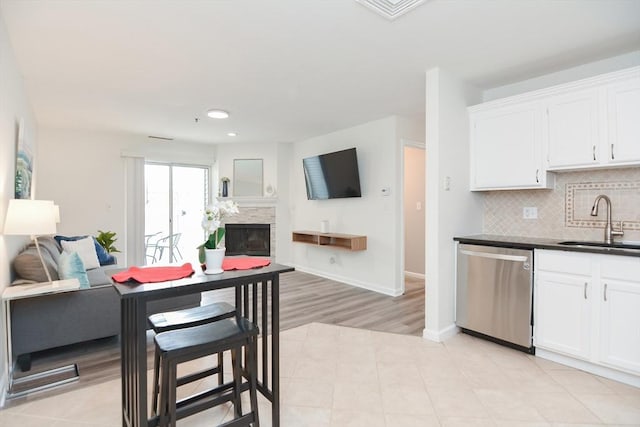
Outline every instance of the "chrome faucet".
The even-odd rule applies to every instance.
[[[591,216],[598,216],[598,206],[601,199],[604,199],[607,205],[606,225],[604,231],[604,240],[606,244],[613,244],[613,236],[622,236],[624,233],[622,229],[622,221],[621,224],[620,230],[613,230],[612,223],[612,211],[611,202],[608,196],[604,195],[598,195],[595,200],[593,207],[591,211]]]

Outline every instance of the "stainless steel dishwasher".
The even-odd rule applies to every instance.
[[[456,324],[466,332],[482,336],[533,353],[532,338],[532,318],[533,250],[466,244],[460,243],[457,250],[456,299]]]

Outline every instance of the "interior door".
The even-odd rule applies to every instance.
[[[201,225],[201,215],[209,201],[209,167],[198,166],[154,163],[148,162],[145,166],[145,239],[146,265],[186,262],[195,258],[197,246],[204,241],[203,232]]]

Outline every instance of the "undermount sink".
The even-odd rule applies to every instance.
[[[623,249],[640,250],[640,242],[616,242],[609,244],[603,242],[583,241],[564,241],[557,244],[568,246],[581,247],[587,247],[608,248]]]

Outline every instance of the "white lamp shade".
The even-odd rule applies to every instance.
[[[10,199],[5,221],[4,230],[4,235],[30,235],[34,236],[41,235],[51,235],[56,233],[56,225],[54,207],[53,201],[34,200],[26,199]]]

